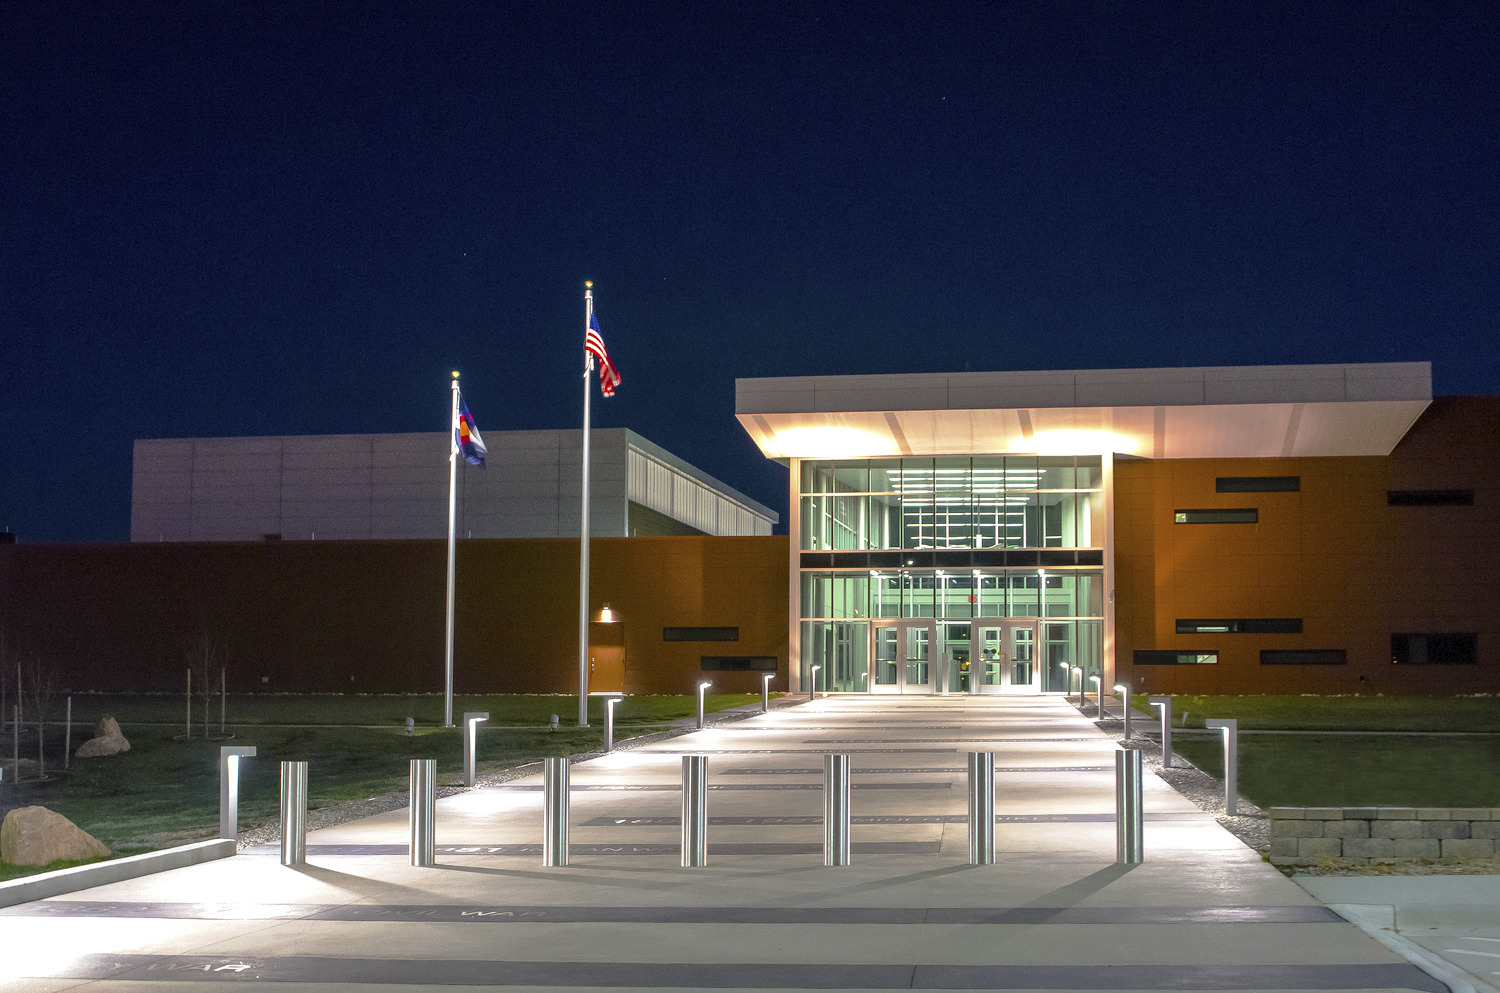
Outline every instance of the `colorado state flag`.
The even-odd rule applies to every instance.
[[[487,449],[478,432],[473,418],[466,404],[460,395],[458,421],[455,431],[455,444],[463,458],[469,463],[484,468]]]

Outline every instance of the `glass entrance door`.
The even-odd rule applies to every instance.
[[[933,622],[917,621],[874,626],[872,630],[874,641],[872,663],[871,691],[875,693],[893,693],[916,694],[934,692],[937,669],[933,655]]]
[[[977,675],[970,680],[973,691],[980,693],[1013,693],[1024,694],[1039,693],[1041,689],[1037,650],[1037,622],[1031,620],[975,622],[972,645],[975,657],[970,669],[978,668]]]

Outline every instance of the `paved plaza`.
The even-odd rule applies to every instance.
[[[1114,742],[1058,698],[862,698],[819,700],[576,764],[572,768],[571,865],[541,866],[542,796],[539,776],[438,800],[436,868],[409,866],[405,809],[311,833],[306,866],[284,868],[271,848],[0,911],[0,990],[181,990],[225,983],[287,991],[369,988],[640,989],[1431,990],[1447,988],[1330,911],[1155,777],[1145,776],[1145,864],[1115,864]],[[970,750],[996,753],[997,864],[969,866],[965,764]],[[822,755],[852,755],[852,863],[845,868],[822,865]],[[708,755],[709,866],[679,867],[681,757]]]

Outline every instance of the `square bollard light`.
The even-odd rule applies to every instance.
[[[1094,686],[1096,697],[1096,714],[1101,720],[1103,716],[1102,705],[1102,683],[1100,675],[1092,675],[1087,678]]]
[[[1131,686],[1127,683],[1119,683],[1114,685],[1113,690],[1120,695],[1123,707],[1123,741],[1128,741],[1131,737]]]
[[[811,701],[816,699],[818,674],[822,667],[821,665],[811,665],[810,675],[809,700]]]
[[[464,731],[463,752],[464,781],[466,786],[474,787],[476,776],[475,770],[477,741],[477,727],[478,723],[486,722],[489,718],[488,712],[464,712],[463,717],[463,727]]]
[[[774,678],[775,673],[765,673],[762,677],[762,714],[769,713],[769,687]]]
[[[623,694],[608,696],[605,700],[605,712],[604,753],[612,752],[614,744],[614,708],[623,698]]]
[[[1163,769],[1171,768],[1173,763],[1171,737],[1171,721],[1172,697],[1150,697],[1148,701],[1150,706],[1156,708],[1160,711],[1161,725],[1161,745],[1162,765]]]
[[[239,763],[242,758],[256,756],[256,746],[221,746],[219,763],[220,779],[220,838],[234,840],[237,836],[237,826],[239,783]]]
[[[1224,751],[1226,815],[1235,816],[1237,812],[1237,719],[1210,719],[1205,722],[1205,728],[1222,730],[1223,734]]]
[[[1078,695],[1078,708],[1082,709],[1084,701],[1084,677],[1082,668],[1074,665],[1071,669],[1071,675],[1077,679]]]
[[[705,727],[705,696],[706,690],[712,686],[712,681],[700,681],[697,688],[696,729],[702,731]]]

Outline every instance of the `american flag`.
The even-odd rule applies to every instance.
[[[620,374],[611,361],[601,335],[597,316],[591,313],[586,335],[585,348],[587,354],[597,357],[600,362],[600,386],[602,395],[606,397],[612,396],[621,380]]]

